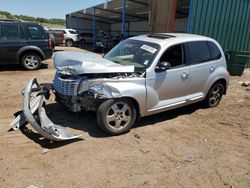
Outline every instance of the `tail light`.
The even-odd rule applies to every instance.
[[[60,33],[62,34],[62,39],[64,39],[64,33]]]
[[[48,41],[48,48],[52,48],[52,42],[50,38]]]

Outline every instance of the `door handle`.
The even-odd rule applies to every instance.
[[[184,79],[188,79],[189,73],[185,72],[184,71],[181,75],[182,78]]]

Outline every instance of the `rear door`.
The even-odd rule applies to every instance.
[[[207,89],[207,84],[209,80],[209,78],[215,71],[218,66],[221,56],[220,50],[218,48],[213,42],[207,41],[193,41],[195,42],[190,42],[186,43],[188,62],[190,66],[190,73],[189,80],[190,78],[189,86],[187,89],[188,94],[187,98],[192,101],[199,100],[200,100],[205,97],[205,96]]]
[[[25,37],[24,32],[20,24],[8,23],[4,23],[2,24],[1,25],[0,44],[1,63],[7,64],[8,63],[12,63],[17,61],[16,56],[17,58],[17,51],[22,47],[25,45]]]
[[[44,50],[45,49],[48,47],[48,40],[47,42],[48,36],[42,27],[43,26],[41,26],[37,24],[26,24],[26,32],[28,37],[27,44],[27,45],[32,46],[36,46]]]

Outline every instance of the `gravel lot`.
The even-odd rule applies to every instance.
[[[76,141],[55,143],[43,139],[27,125],[23,131],[8,132],[9,124],[13,119],[13,114],[22,108],[22,98],[20,91],[31,77],[37,77],[40,83],[52,82],[55,71],[51,60],[46,60],[42,69],[37,71],[23,71],[17,66],[0,66],[0,85],[1,89],[0,102],[0,187],[87,187],[240,187],[250,187],[250,90],[246,90],[239,82],[243,81],[250,82],[250,70],[245,70],[243,77],[231,77],[231,82],[227,94],[222,100],[219,106],[215,108],[207,109],[198,104],[144,118],[127,134],[115,137],[106,136],[97,126],[95,114],[86,112],[74,114],[68,112],[51,100],[47,106],[48,114],[55,123],[65,126],[74,134],[82,134],[81,139]],[[66,48],[61,47],[57,50],[76,50],[76,48]]]

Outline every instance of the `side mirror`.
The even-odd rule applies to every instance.
[[[171,64],[168,62],[162,61],[164,62],[160,62],[158,66],[156,68],[156,72],[162,72],[167,70],[171,68]]]

